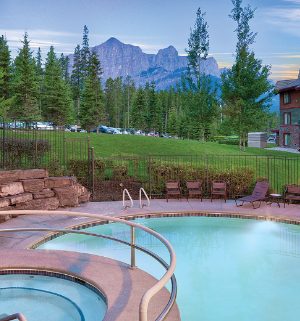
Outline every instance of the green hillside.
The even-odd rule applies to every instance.
[[[227,145],[211,142],[201,142],[193,140],[168,139],[164,138],[126,135],[112,135],[91,133],[90,135],[90,143],[95,149],[95,155],[98,157],[103,157],[123,155],[129,156],[162,155],[198,155],[202,154],[217,155],[262,155],[279,156],[296,157],[299,155],[285,152],[265,150],[256,148],[247,148],[245,152],[241,152],[238,146]],[[85,137],[86,133],[65,133],[69,137]]]

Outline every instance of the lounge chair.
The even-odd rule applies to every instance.
[[[292,201],[300,201],[300,186],[298,185],[292,184],[294,185],[286,185],[284,196],[284,207],[287,202],[288,204]]]
[[[224,198],[226,204],[227,196],[227,186],[226,182],[222,181],[212,181],[211,190],[211,201],[212,203],[213,196],[219,196]]]
[[[253,191],[251,195],[245,196],[241,198],[235,199],[236,205],[237,206],[244,206],[242,205],[246,202],[250,202],[252,205],[254,209],[259,208],[261,204],[261,202],[266,200],[267,198],[268,191],[269,187],[269,182],[267,181],[258,181],[255,186]],[[259,204],[256,208],[254,204],[254,203],[259,201]],[[238,202],[243,202],[240,204],[238,204]]]
[[[201,196],[201,203],[202,201],[203,196],[202,181],[188,181],[186,182],[187,194],[187,200],[192,196],[198,196],[200,198]]]
[[[179,181],[168,181],[170,182],[166,182],[166,197],[167,203],[170,196],[177,196],[179,200],[180,196],[181,198],[181,193]]]

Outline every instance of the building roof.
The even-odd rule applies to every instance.
[[[282,80],[277,82],[276,84],[276,88],[279,92],[281,91],[285,91],[291,89],[300,90],[300,69],[299,72],[298,79]]]

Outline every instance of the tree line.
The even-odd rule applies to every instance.
[[[274,89],[268,79],[270,75],[270,66],[264,66],[261,60],[257,58],[251,47],[255,40],[256,34],[251,31],[250,22],[254,15],[255,10],[248,6],[243,7],[242,0],[232,0],[233,8],[229,16],[236,24],[237,39],[234,65],[222,73],[220,84],[213,82],[211,77],[205,74],[201,62],[208,57],[210,43],[208,28],[204,12],[197,10],[195,23],[190,32],[187,49],[188,69],[176,87],[165,90],[157,91],[154,82],[148,83],[143,87],[137,87],[130,77],[114,79],[110,78],[103,82],[101,64],[97,55],[89,47],[89,29],[84,25],[82,43],[76,46],[71,63],[69,57],[62,54],[58,57],[52,45],[43,62],[40,47],[34,56],[27,33],[26,32],[16,58],[12,59],[5,36],[0,36],[0,115],[7,119],[15,119],[28,122],[42,120],[52,122],[58,126],[77,123],[89,131],[103,124],[114,127],[133,128],[148,131],[165,132],[185,138],[204,140],[215,134],[239,134],[241,146],[245,144],[246,136],[249,131],[265,129],[273,116],[268,112]]]

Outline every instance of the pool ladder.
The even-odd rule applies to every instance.
[[[16,320],[23,321],[27,321],[26,317],[21,313],[18,313],[10,315],[3,316],[5,317],[0,316],[0,321],[9,321]]]
[[[150,207],[150,200],[144,188],[140,188],[139,191],[139,202],[140,208],[142,208],[146,206]],[[129,189],[124,189],[123,192],[123,208],[125,209],[134,207],[133,206],[133,200],[128,190]],[[144,195],[147,201],[147,204],[143,203],[142,200],[142,196]],[[126,196],[127,196],[130,202],[130,205],[126,204]]]

